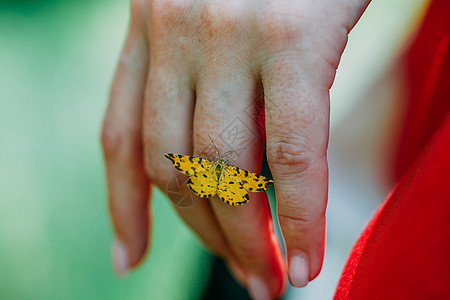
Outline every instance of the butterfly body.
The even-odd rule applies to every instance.
[[[223,158],[219,157],[215,162],[208,159],[176,154],[168,153],[165,155],[173,164],[176,169],[185,174],[191,176],[188,181],[187,185],[198,196],[204,198],[209,198],[216,194],[226,203],[230,205],[240,205],[248,202],[249,198],[247,191],[263,191],[274,182],[268,179],[263,176],[255,174],[231,165],[227,164]]]

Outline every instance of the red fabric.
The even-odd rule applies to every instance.
[[[343,273],[335,295],[335,299],[450,299],[450,115],[415,163],[405,175],[366,228],[355,245]]]
[[[394,176],[398,180],[409,167],[440,125],[446,114],[450,109],[450,0],[437,0],[432,2],[422,26],[414,42],[406,55],[406,64],[409,87],[406,119],[397,154]]]
[[[450,299],[450,0],[435,0],[430,6],[426,17],[415,41],[408,52],[406,62],[409,69],[409,100],[404,129],[399,147],[395,171],[398,183],[390,195],[376,213],[357,241],[346,264],[335,294],[335,299]]]

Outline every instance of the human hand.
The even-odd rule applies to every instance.
[[[208,150],[211,136],[221,151],[229,147],[220,135],[236,120],[245,126],[245,140],[253,140],[239,156],[234,165],[253,172],[259,173],[265,133],[268,160],[275,184],[279,220],[285,241],[287,254],[287,268],[274,229],[265,193],[250,193],[249,204],[232,208],[218,199],[204,200],[189,208],[174,207],[180,216],[212,251],[224,258],[237,278],[248,287],[253,298],[266,299],[279,296],[285,285],[286,268],[294,286],[304,286],[320,273],[324,252],[325,222],[328,176],[326,153],[329,127],[329,92],[349,31],[356,23],[369,1],[348,0],[330,1],[259,0],[243,1],[132,0],[130,26],[111,90],[110,101],[105,117],[102,138],[107,170],[110,209],[117,240],[113,246],[113,261],[118,272],[123,273],[140,261],[147,249],[149,221],[148,200],[151,182],[165,192],[169,180],[179,172],[163,156],[168,152],[211,158],[212,153]],[[256,122],[253,116],[258,113],[258,103],[265,103],[265,127]]]

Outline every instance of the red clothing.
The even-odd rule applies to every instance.
[[[357,241],[346,264],[335,294],[335,299],[450,299],[450,0],[435,0],[430,6],[426,17],[415,41],[409,50],[406,58],[409,79],[409,104],[395,168],[395,176],[400,180],[390,195],[374,216]]]
[[[353,249],[341,278],[334,299],[450,299],[450,115],[412,167],[408,171],[365,229]]]

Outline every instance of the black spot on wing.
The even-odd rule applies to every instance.
[[[194,193],[195,194],[198,196],[200,196],[200,194],[195,190],[193,188],[189,183],[188,186]]]
[[[242,200],[244,201],[235,202],[234,206],[235,205],[242,205],[248,202],[248,200]]]
[[[165,157],[169,159],[173,164],[175,164],[174,155],[170,153],[165,154]]]

